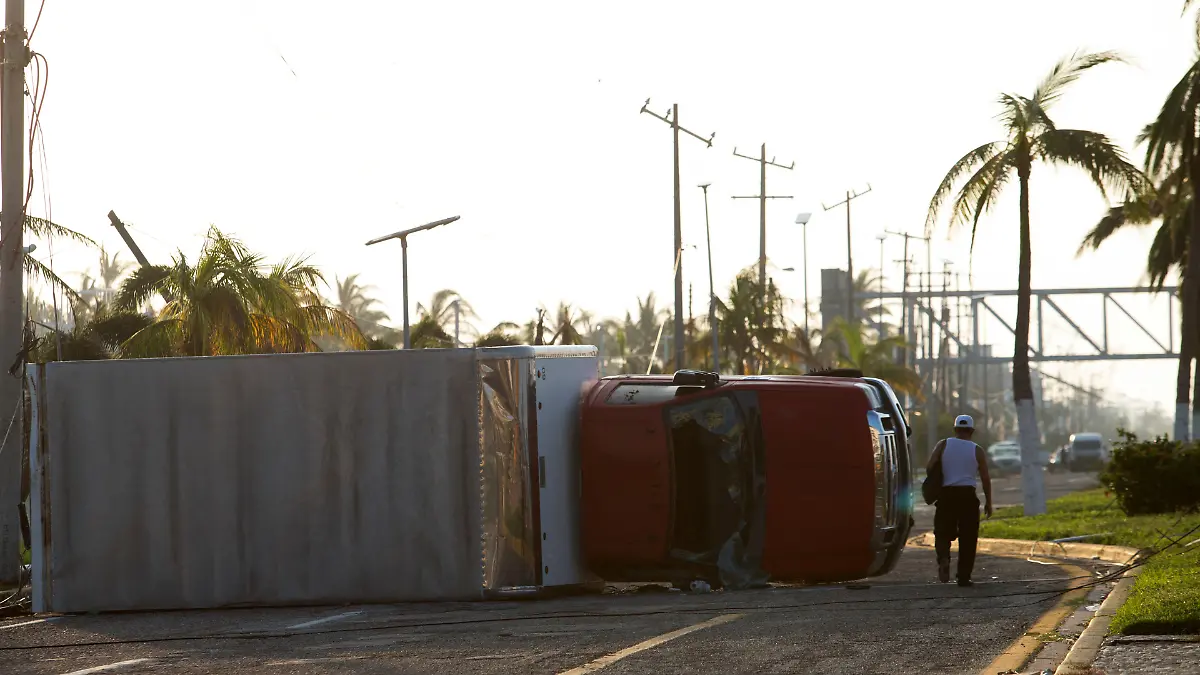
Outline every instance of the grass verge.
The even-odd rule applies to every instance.
[[[1011,539],[1044,540],[1091,534],[1107,533],[1085,541],[1089,543],[1121,545],[1142,548],[1159,548],[1171,543],[1162,535],[1177,537],[1200,525],[1200,514],[1167,514],[1127,517],[1101,489],[1076,493],[1048,502],[1048,513],[1039,516],[1025,517],[1021,506],[999,509],[992,519],[982,524],[980,536]],[[1200,542],[1185,549],[1183,545],[1200,538],[1200,531],[1196,531],[1181,543],[1149,559],[1140,575],[1130,596],[1114,617],[1110,632],[1122,634],[1200,634]]]

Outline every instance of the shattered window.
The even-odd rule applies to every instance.
[[[745,419],[737,403],[729,396],[711,396],[669,407],[667,413],[671,436],[675,490],[675,547],[698,554],[713,554],[741,528],[746,518],[753,461],[745,442]]]

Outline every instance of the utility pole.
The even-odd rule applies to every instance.
[[[26,150],[24,107],[24,68],[29,59],[24,22],[25,0],[6,0],[3,36],[3,85],[0,91],[0,188],[3,192],[0,207],[0,361],[4,366],[0,374],[0,423],[5,429],[0,447],[0,584],[16,584],[20,575],[19,547],[22,459],[23,427],[15,424],[23,403],[23,370],[19,368],[24,339],[23,239],[25,180],[24,154]]]
[[[675,267],[674,294],[675,292],[674,333],[675,370],[681,370],[685,364],[684,324],[683,315],[683,281],[681,259],[682,244],[680,198],[679,132],[682,131],[711,147],[715,132],[706,139],[679,125],[678,104],[673,104],[671,112],[661,116],[648,109],[650,99],[647,99],[639,112],[648,114],[670,125],[673,131],[674,207],[674,237],[673,260]]]
[[[150,265],[146,257],[132,238],[123,222],[118,217],[111,209],[107,216],[111,224],[118,232],[138,262],[143,267],[149,267]]]
[[[766,200],[771,199],[792,199],[792,196],[771,196],[767,194],[766,181],[766,169],[768,165],[788,170],[794,170],[794,161],[788,167],[775,162],[775,157],[767,161],[766,144],[762,143],[760,150],[760,157],[756,158],[738,153],[736,146],[733,151],[733,155],[760,163],[760,188],[759,195],[751,196],[734,196],[733,199],[758,199],[760,204],[760,244],[759,267],[759,278],[760,292],[765,294],[766,286]]]
[[[828,211],[844,204],[847,212],[847,279],[848,283],[846,317],[848,322],[853,322],[857,320],[854,304],[854,278],[852,258],[851,219],[851,201],[870,192],[872,188],[869,183],[864,192],[855,192],[847,190],[845,200],[829,206],[822,204],[823,210]]]
[[[930,237],[915,236],[910,234],[885,230],[886,234],[903,237],[904,241],[904,262],[905,268],[903,293],[905,305],[905,312],[909,312],[911,316],[909,322],[910,327],[916,327],[916,312],[910,306],[910,301],[907,295],[907,291],[909,256],[909,243],[911,239],[924,240],[927,245],[927,258],[930,254],[929,247]],[[905,360],[904,365],[908,365],[907,361],[908,349],[913,349],[913,361],[916,362],[915,345],[915,330],[909,338],[910,347],[905,350]],[[921,286],[920,278],[918,274],[918,292]],[[902,334],[909,335],[903,329]]]
[[[118,232],[142,268],[150,267],[148,260],[131,236],[125,225],[111,209],[107,216],[111,224]],[[168,291],[164,290],[160,293],[165,302],[169,303],[173,300],[171,295]]]

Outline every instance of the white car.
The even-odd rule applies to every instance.
[[[1016,442],[1006,441],[993,444],[986,450],[998,474],[1017,474],[1021,472],[1021,454],[1020,447]]]

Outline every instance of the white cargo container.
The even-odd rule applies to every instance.
[[[32,574],[35,610],[60,612],[480,598],[506,589],[579,584],[586,580],[578,546],[578,408],[581,391],[598,375],[597,349],[585,346],[393,351],[55,363],[30,370],[33,421],[30,445],[33,548]]]

